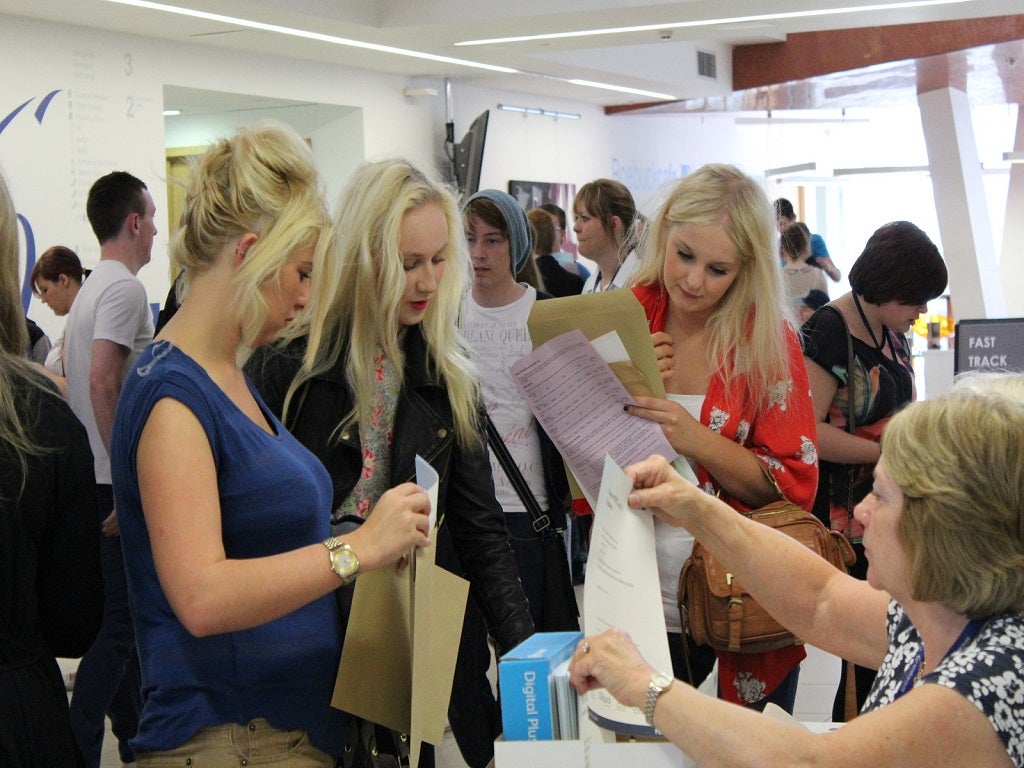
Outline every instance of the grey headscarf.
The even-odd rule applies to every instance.
[[[524,210],[512,196],[502,191],[495,189],[484,189],[474,194],[467,200],[467,204],[478,198],[484,198],[492,202],[497,206],[505,220],[507,225],[513,275],[517,274],[529,258],[533,248],[533,233]]]

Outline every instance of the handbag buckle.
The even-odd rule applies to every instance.
[[[544,531],[550,527],[550,519],[547,514],[543,514],[534,520],[532,524],[533,530],[537,533]]]

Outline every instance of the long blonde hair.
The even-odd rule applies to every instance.
[[[16,212],[4,175],[0,170],[0,453],[15,459],[20,468],[22,490],[27,479],[28,466],[26,457],[42,455],[46,451],[36,443],[29,432],[31,425],[25,421],[35,408],[43,407],[36,397],[29,403],[13,395],[17,384],[26,384],[41,389],[54,389],[48,379],[33,366],[25,356],[27,333],[25,318],[21,307],[18,276],[19,248]]]
[[[231,240],[249,232],[260,235],[234,276],[234,306],[239,308],[243,348],[251,347],[263,328],[269,307],[261,290],[269,283],[278,280],[282,268],[294,251],[319,244],[330,224],[317,167],[308,146],[293,130],[282,124],[266,123],[240,129],[231,137],[214,142],[195,162],[186,194],[180,227],[173,237],[170,246],[172,260],[184,271],[181,295],[186,294],[190,278],[211,268],[220,252]]]
[[[760,408],[769,405],[774,383],[790,378],[785,328],[791,323],[783,308],[781,279],[775,242],[776,228],[772,207],[760,185],[733,165],[708,164],[675,183],[648,228],[641,263],[631,282],[635,285],[648,285],[664,289],[664,268],[669,228],[683,223],[722,224],[735,245],[741,263],[736,279],[706,321],[710,339],[706,350],[711,366],[721,374],[728,390],[735,376],[745,376],[749,393]]]
[[[346,380],[354,395],[354,407],[339,427],[357,421],[367,424],[379,385],[374,374],[374,356],[381,350],[404,380],[404,360],[399,341],[399,310],[406,283],[400,240],[402,222],[407,213],[428,204],[438,205],[445,215],[449,239],[443,255],[447,265],[435,297],[430,302],[421,323],[432,373],[446,388],[454,416],[456,434],[463,446],[480,439],[477,425],[478,381],[457,326],[457,316],[469,277],[468,256],[457,202],[450,191],[401,158],[365,163],[356,169],[338,203],[331,249],[317,264],[311,293],[307,351],[299,373],[292,382],[285,400],[285,414],[295,392],[304,382],[332,369],[343,356]],[[298,325],[289,335],[295,337],[306,330]]]

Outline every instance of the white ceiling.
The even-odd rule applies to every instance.
[[[641,89],[684,99],[727,95],[731,91],[729,49],[734,44],[781,41],[791,33],[1008,15],[1022,12],[1022,0],[969,0],[909,9],[901,0],[690,0],[657,4],[634,0],[486,0],[365,0],[354,2],[331,0],[167,0],[163,5],[197,9],[229,18],[214,21],[121,4],[113,0],[0,0],[0,13],[211,46],[263,52],[409,76],[413,84],[417,77],[442,78],[482,87],[610,105],[652,101],[648,98],[568,83],[567,79],[581,79]],[[292,29],[516,69],[510,74],[368,50],[251,28],[228,19],[246,19]],[[463,47],[454,44],[466,40],[643,25],[653,26],[648,31]],[[718,60],[718,80],[696,75],[697,50],[715,53]],[[770,14],[844,8],[859,10],[783,19],[748,20]],[[669,28],[670,24],[724,18],[747,20],[707,26]]]

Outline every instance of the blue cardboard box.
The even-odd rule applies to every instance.
[[[554,720],[557,716],[557,708],[549,678],[555,668],[570,657],[583,636],[581,632],[555,632],[551,633],[536,633],[504,655],[499,661],[498,669],[504,737],[506,741],[526,741],[549,740],[554,738]]]

